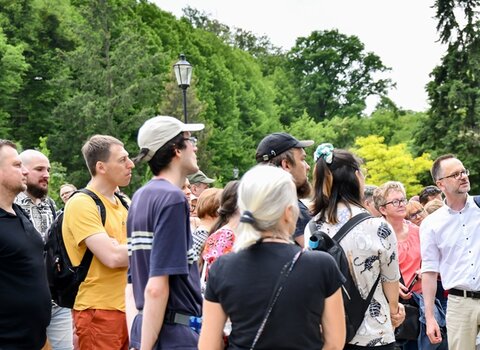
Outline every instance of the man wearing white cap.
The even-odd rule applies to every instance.
[[[154,177],[134,194],[129,213],[127,224],[129,255],[129,266],[131,285],[127,285],[127,297],[133,295],[127,302],[129,306],[128,319],[135,315],[130,334],[130,346],[139,349],[197,349],[198,329],[194,330],[201,316],[201,298],[198,267],[193,258],[192,241],[189,220],[189,209],[187,200],[181,188],[185,181],[186,176],[198,171],[196,152],[196,139],[190,135],[192,131],[198,131],[204,128],[204,124],[185,124],[175,118],[166,116],[158,116],[146,121],[138,132],[138,143],[141,150],[135,161],[147,161]]]

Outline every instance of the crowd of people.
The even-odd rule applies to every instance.
[[[86,253],[93,255],[85,280],[81,283],[72,309],[60,306],[52,300],[45,270],[44,248],[49,228],[59,214],[56,203],[48,196],[50,160],[36,149],[18,153],[15,143],[0,139],[0,302],[0,349],[100,350],[105,349],[348,349],[403,350],[420,349],[457,350],[474,349],[480,328],[480,198],[470,196],[469,170],[451,153],[435,159],[431,171],[433,184],[425,187],[418,195],[407,199],[405,186],[394,179],[378,186],[368,185],[362,161],[353,153],[326,143],[318,145],[283,132],[268,134],[259,142],[255,156],[257,165],[221,189],[197,166],[197,139],[191,134],[203,130],[204,124],[185,124],[173,117],[159,116],[147,120],[138,131],[138,154],[132,159],[121,141],[109,135],[93,135],[81,149],[91,179],[85,187],[99,197],[105,208],[104,222],[95,201],[70,183],[60,187],[60,197],[64,203],[62,232],[66,250],[73,265],[79,265]],[[332,238],[356,217],[365,216],[338,243],[347,259],[349,275],[362,298],[373,295],[359,325],[348,339],[344,302],[346,277],[330,254],[307,247],[317,231]],[[124,202],[120,189],[129,184],[135,165],[146,161],[154,177]],[[407,305],[415,305],[419,311],[419,333],[412,339],[402,339],[397,331],[409,315]],[[309,165],[305,158],[312,149],[315,164]]]

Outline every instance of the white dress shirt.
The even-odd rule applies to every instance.
[[[422,258],[422,272],[439,272],[445,289],[453,288],[471,291],[480,291],[480,209],[475,203],[472,196],[468,196],[465,207],[461,211],[456,211],[445,205],[426,217],[421,224],[420,229],[421,252]]]

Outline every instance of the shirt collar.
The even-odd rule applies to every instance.
[[[445,197],[444,202],[444,203],[447,208],[449,214],[456,214],[460,212],[462,212],[468,209],[473,205],[473,206],[477,206],[476,205],[474,202],[474,201],[473,197],[467,194],[467,199],[465,203],[465,205],[462,209],[458,211],[451,209],[447,202],[447,200]]]
[[[20,192],[17,196],[15,202],[21,205],[36,205],[31,198],[31,197],[26,194],[26,192]],[[38,205],[44,205],[48,204],[48,196],[44,196],[40,201]]]

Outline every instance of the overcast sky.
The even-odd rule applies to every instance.
[[[390,98],[401,108],[422,111],[428,108],[425,86],[429,80],[429,75],[433,68],[438,65],[445,50],[437,41],[436,22],[433,18],[434,12],[432,8],[433,0],[362,0],[247,0],[233,1],[229,0],[150,0],[163,9],[181,18],[183,8],[189,6],[205,12],[218,21],[232,27],[238,27],[260,36],[267,35],[273,44],[288,50],[294,45],[297,37],[307,36],[314,30],[338,29],[343,34],[358,36],[365,45],[367,50],[376,53],[382,60],[385,65],[392,68],[389,77],[397,84],[397,88],[389,93]],[[370,101],[370,110],[375,102]]]

